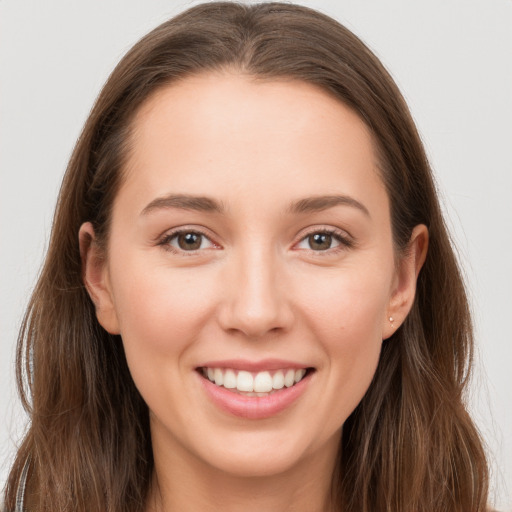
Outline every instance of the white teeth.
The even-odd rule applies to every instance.
[[[273,389],[277,389],[275,390],[282,389],[284,386],[284,376],[283,372],[280,370],[274,374],[272,381],[272,385]]]
[[[230,369],[203,367],[200,373],[218,386],[222,386],[228,389],[235,389],[249,396],[266,396],[273,391],[282,389],[284,387],[288,388],[301,381],[307,372],[305,368],[298,369],[278,370],[272,375],[270,371],[264,371],[253,374],[253,373],[246,371]]]
[[[227,369],[224,375],[224,382],[223,384],[225,388],[232,389],[237,387],[237,377],[234,371],[230,369]]]
[[[254,379],[254,391],[260,393],[266,393],[271,391],[273,387],[273,380],[269,372],[259,372]]]
[[[295,380],[295,371],[291,369],[287,371],[284,377],[284,384],[286,387],[290,387],[294,384]]]
[[[306,370],[304,369],[299,369],[295,371],[294,380],[295,383],[298,383],[304,376],[306,372]]]
[[[254,388],[254,380],[252,374],[246,371],[239,371],[237,378],[237,386],[236,386],[239,391],[249,392],[253,392]]]
[[[223,373],[221,369],[217,368],[214,371],[214,380],[216,385],[221,386],[223,385]]]

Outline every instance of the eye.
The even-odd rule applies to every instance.
[[[316,251],[325,251],[334,247],[336,247],[341,244],[331,233],[321,232],[317,232],[311,234],[306,237],[299,243],[297,247],[303,249],[308,249]]]
[[[302,239],[296,246],[299,249],[312,250],[310,251],[321,252],[344,247],[351,247],[352,245],[350,240],[334,231],[317,231],[309,234]]]
[[[162,240],[161,244],[177,251],[186,251],[190,252],[205,249],[215,248],[216,246],[210,239],[200,232],[194,231],[181,231],[172,233],[167,236]]]

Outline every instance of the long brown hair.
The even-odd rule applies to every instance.
[[[414,226],[424,223],[430,232],[429,254],[419,277],[414,307],[400,329],[383,346],[380,362],[369,391],[344,425],[338,469],[333,477],[334,498],[343,512],[482,511],[486,508],[488,474],[480,438],[464,406],[464,393],[472,358],[472,326],[463,282],[440,210],[432,175],[421,141],[399,90],[379,61],[359,39],[336,21],[311,9],[290,4],[268,3],[250,6],[224,2],[198,5],[158,27],[134,46],[115,69],[100,94],[77,143],[62,184],[45,264],[29,305],[19,337],[17,353],[17,374],[22,400],[30,416],[30,425],[10,474],[6,490],[6,508],[14,509],[16,491],[24,465],[30,461],[27,497],[34,511],[130,512],[143,511],[153,468],[148,411],[130,376],[119,336],[110,335],[98,325],[93,305],[83,285],[77,232],[83,222],[91,221],[100,240],[108,239],[110,210],[123,176],[123,166],[129,155],[131,123],[137,110],[157,89],[195,73],[227,69],[266,79],[295,79],[317,85],[353,109],[369,127],[380,156],[380,172],[390,198],[394,241],[398,252],[406,247]]]

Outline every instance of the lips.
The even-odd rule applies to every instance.
[[[236,416],[249,419],[259,419],[268,418],[283,412],[294,404],[305,391],[315,370],[313,368],[283,361],[272,360],[258,363],[235,361],[218,362],[206,363],[196,369],[204,389],[209,398],[223,411]]]

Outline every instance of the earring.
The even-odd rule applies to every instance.
[[[394,323],[393,325],[394,320],[393,317],[390,316],[389,319],[390,324],[391,322],[391,327],[394,328]]]

